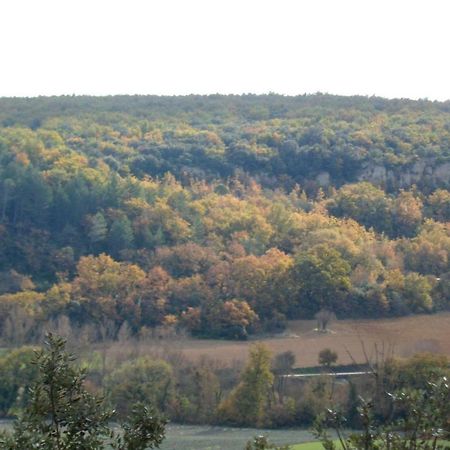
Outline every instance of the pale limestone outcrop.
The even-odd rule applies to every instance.
[[[450,162],[446,163],[438,162],[432,159],[423,159],[407,165],[388,168],[379,164],[368,164],[363,168],[358,177],[358,181],[368,181],[376,185],[385,186],[389,186],[395,188],[408,188],[415,184],[426,184],[431,187],[444,186],[450,185]]]

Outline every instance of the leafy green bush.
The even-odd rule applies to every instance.
[[[37,367],[31,363],[35,356],[35,349],[31,347],[21,347],[8,353],[0,358],[0,417],[15,415],[19,409],[23,407],[27,402],[29,398],[28,388],[36,378],[37,374]]]
[[[141,402],[147,405],[151,405],[160,412],[164,412],[173,397],[174,380],[171,366],[164,361],[151,359],[150,357],[141,357],[135,360],[123,363],[120,367],[113,371],[107,381],[107,387],[112,404],[115,405],[120,416],[124,416],[130,413],[131,405],[137,402]]]
[[[41,449],[46,450],[97,450],[111,448],[118,450],[142,450],[158,446],[164,438],[165,422],[153,416],[148,408],[142,405],[135,405],[128,421],[123,427],[123,433],[118,433],[109,427],[114,411],[106,409],[102,400],[91,395],[84,387],[85,373],[74,366],[74,356],[65,351],[65,340],[49,333],[45,348],[37,353],[35,361],[38,371],[38,376],[30,391],[30,399],[24,412],[15,423],[13,432],[3,432],[0,436],[1,449],[8,450]]]

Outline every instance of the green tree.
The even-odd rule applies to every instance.
[[[351,287],[350,275],[351,269],[347,261],[342,257],[340,253],[326,244],[320,244],[313,248],[307,253],[300,253],[297,257],[293,269],[293,278],[296,283],[298,288],[298,302],[301,310],[306,311],[311,315],[320,310],[325,309],[333,311],[345,311],[347,305],[345,303]]]
[[[271,371],[271,355],[268,349],[262,344],[257,344],[251,348],[249,361],[241,377],[240,382],[230,395],[219,407],[219,415],[231,422],[242,425],[262,426],[264,422],[271,398],[271,391],[275,377]]]
[[[102,400],[87,392],[84,386],[85,372],[74,366],[74,356],[65,351],[65,342],[62,338],[49,334],[46,343],[46,347],[37,353],[35,362],[38,369],[38,377],[30,391],[30,400],[23,414],[15,423],[13,432],[4,432],[0,437],[1,448],[7,450],[41,449],[46,450],[97,450],[111,448],[118,450],[140,450],[157,447],[164,438],[165,422],[151,415],[150,409],[140,405],[136,406],[128,422],[124,426],[124,431],[122,435],[109,428],[109,424],[114,412],[106,409]]]
[[[384,191],[367,182],[362,182],[354,184],[347,184],[340,188],[337,193],[328,203],[327,208],[334,215],[338,217],[349,217],[354,219],[368,228],[372,227],[376,230],[387,234],[391,234],[391,201]]]
[[[149,357],[142,357],[132,361],[126,362],[112,372],[107,382],[109,392],[112,402],[116,407],[120,415],[124,416],[130,413],[131,408],[134,403],[138,402],[155,407],[159,411],[163,413],[173,394],[173,377],[171,365],[161,360],[154,360]]]
[[[116,257],[120,256],[120,251],[131,248],[134,243],[134,235],[131,223],[127,217],[124,216],[117,219],[113,222],[110,230],[108,236],[108,243],[111,254]]]
[[[433,301],[431,296],[432,286],[428,279],[416,273],[411,273],[405,276],[404,293],[405,302],[409,309],[415,313],[430,312],[433,306]]]
[[[28,389],[36,377],[37,373],[36,367],[31,362],[34,357],[34,350],[30,347],[22,347],[8,353],[0,358],[0,416],[2,417],[14,415],[16,411],[24,406],[28,400],[29,394]]]
[[[362,400],[358,410],[363,431],[350,434],[346,439],[343,432],[346,420],[344,416],[337,411],[328,411],[327,417],[321,416],[316,423],[315,430],[323,445],[326,450],[449,450],[450,446],[447,441],[450,437],[450,386],[446,377],[439,377],[434,379],[430,379],[424,389],[405,389],[397,393],[390,395],[393,410],[401,413],[398,419],[392,420],[385,425],[380,425],[375,419],[373,402],[366,402]],[[327,432],[327,427],[332,427],[337,433],[340,445],[335,444]]]
[[[101,212],[96,213],[91,219],[89,228],[88,235],[91,245],[95,248],[101,244],[106,239],[108,230],[106,221],[104,216]]]

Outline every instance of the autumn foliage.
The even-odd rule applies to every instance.
[[[282,330],[287,319],[312,318],[320,309],[328,309],[340,317],[376,317],[428,312],[449,308],[450,248],[449,195],[446,175],[449,135],[447,104],[358,98],[349,99],[321,95],[293,98],[270,96],[160,98],[148,97],[24,99],[0,99],[0,335],[6,342],[28,342],[42,338],[41,328],[49,321],[64,321],[77,330],[90,323],[97,329],[94,339],[115,338],[124,325],[135,336],[158,327],[178,332],[184,329],[196,336],[244,339],[251,333]],[[415,175],[422,165],[428,167],[419,178]],[[369,169],[380,175],[368,180]]]

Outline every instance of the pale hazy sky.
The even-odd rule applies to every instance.
[[[262,93],[275,92],[290,95],[319,92],[349,95],[354,94],[450,100],[450,0],[442,0],[189,0],[0,0],[0,96],[24,96],[74,94],[157,94]]]

